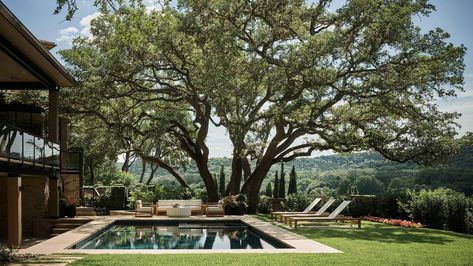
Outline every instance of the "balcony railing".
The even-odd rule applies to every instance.
[[[72,148],[66,151],[62,151],[61,156],[61,170],[78,171],[82,172],[83,162],[83,150],[80,148]]]
[[[47,167],[60,167],[60,145],[47,140],[41,137],[32,134],[26,131],[11,125],[0,123],[0,159],[13,163],[19,163],[27,165]]]

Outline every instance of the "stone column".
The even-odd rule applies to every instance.
[[[48,211],[50,218],[59,218],[59,180],[57,176],[53,176],[55,177],[49,177],[49,192],[48,207]]]
[[[8,176],[7,181],[7,202],[8,236],[8,245],[11,247],[16,248],[20,247],[22,240],[22,207],[21,184],[21,177],[17,176]]]

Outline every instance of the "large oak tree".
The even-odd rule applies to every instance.
[[[78,93],[70,96],[76,99],[76,110],[102,117],[109,126],[127,132],[140,153],[140,143],[150,139],[156,141],[164,137],[172,139],[196,165],[205,184],[210,202],[218,199],[217,187],[208,168],[209,151],[207,138],[210,125],[226,128],[233,147],[232,172],[226,194],[244,192],[248,195],[250,211],[255,211],[261,184],[272,165],[324,150],[347,152],[362,150],[375,150],[388,159],[402,162],[410,160],[424,164],[437,162],[455,150],[454,139],[458,114],[440,112],[435,103],[437,97],[451,97],[462,90],[465,48],[448,43],[449,34],[438,28],[425,33],[412,21],[415,16],[428,16],[435,8],[426,1],[355,0],[335,9],[329,1],[321,0],[311,4],[301,0],[271,1],[253,1],[181,0],[176,4],[164,4],[162,10],[148,12],[143,6],[119,4],[112,12],[106,12],[92,23],[93,38],[76,40],[72,48],[61,53],[82,83]],[[126,111],[115,110],[116,118],[103,117],[98,107],[111,99],[127,102]],[[146,155],[147,160],[163,161],[158,157]],[[135,113],[131,120],[124,119],[130,112]],[[177,171],[172,165],[167,164],[170,171]],[[252,170],[249,163],[255,162]]]

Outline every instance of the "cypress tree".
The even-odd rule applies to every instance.
[[[275,176],[274,185],[273,194],[273,198],[279,198],[279,186],[278,171],[276,171]]]
[[[293,194],[297,194],[297,177],[294,165],[293,166],[290,173],[290,178],[288,188],[288,195]]]
[[[280,176],[279,193],[278,193],[280,198],[285,198],[286,194],[285,189],[285,178],[284,165],[285,164],[281,163],[281,169]]]
[[[213,181],[216,186],[218,187],[217,177],[215,176],[218,174],[214,173],[213,177]]]
[[[266,196],[271,197],[272,197],[272,192],[273,194],[272,189],[271,182],[268,182],[267,186],[266,187],[266,193],[265,191]]]
[[[220,174],[219,191],[219,193],[223,196],[225,193],[225,176],[224,167],[225,166],[221,165]]]

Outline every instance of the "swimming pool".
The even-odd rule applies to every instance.
[[[72,246],[71,249],[153,249],[157,250],[168,249],[269,249],[292,248],[292,247],[240,221],[172,221],[168,220],[164,221],[115,220],[116,221],[89,237]]]

